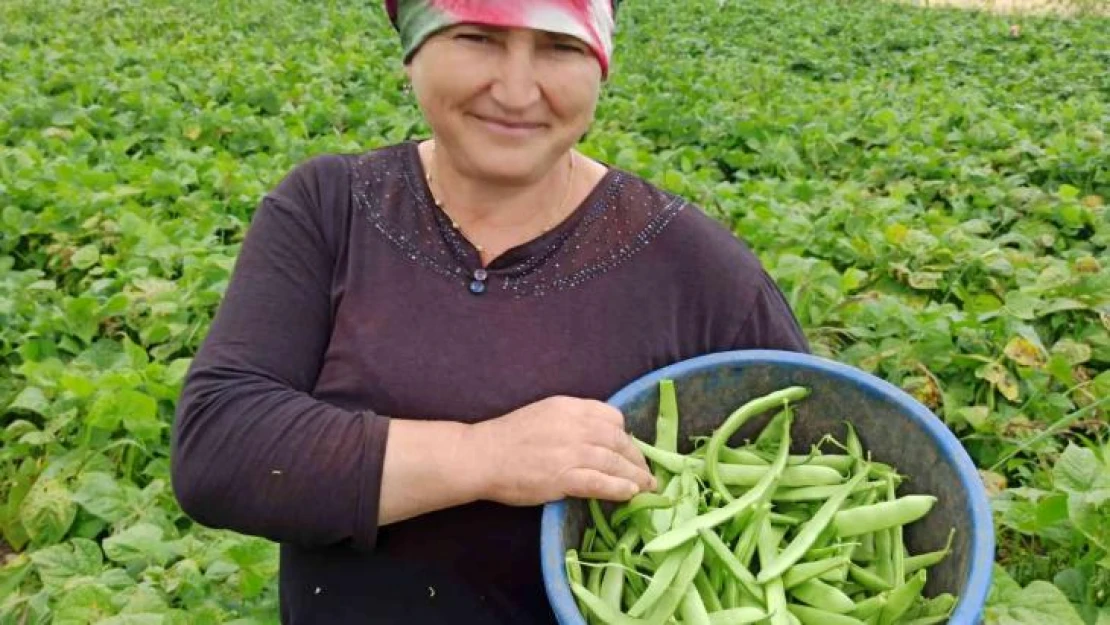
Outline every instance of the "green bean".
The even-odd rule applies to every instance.
[[[860,537],[860,544],[852,555],[854,561],[865,562],[870,562],[874,561],[876,557],[875,538],[875,534],[866,534]]]
[[[849,614],[859,619],[866,619],[874,615],[878,615],[886,604],[888,600],[888,593],[880,593],[857,603],[854,608]]]
[[[850,456],[831,454],[812,454],[810,455],[791,455],[788,459],[788,466],[808,464],[832,468],[841,473],[849,472],[855,460]],[[720,449],[720,461],[732,464],[760,466],[767,466],[772,461],[757,452],[746,449],[737,449],[725,446]],[[704,449],[701,454],[695,457],[704,457]]]
[[[631,549],[622,547],[617,550],[621,564],[625,566],[632,574],[627,575],[625,581],[625,586],[631,588],[635,596],[638,596],[644,592],[646,583],[637,570],[642,568],[650,570],[654,568],[647,559],[632,554]]]
[[[833,522],[839,535],[845,537],[877,532],[886,529],[911,523],[925,516],[932,508],[938,499],[933,495],[908,495],[898,499],[840,511],[835,516]]]
[[[653,537],[666,532],[673,527],[675,511],[672,507],[671,508],[655,509],[650,511],[651,522],[650,524],[653,531]],[[667,497],[673,500],[677,500],[681,494],[681,480],[672,479],[665,487],[662,494]]]
[[[682,616],[683,625],[710,625],[709,614],[697,589],[693,584],[687,589],[681,602],[679,612]]]
[[[576,550],[572,548],[567,550],[564,559],[569,581],[573,583],[584,584],[585,582],[583,571]],[[585,604],[579,600],[575,599],[581,611],[585,612]]]
[[[801,622],[804,625],[863,625],[863,622],[850,616],[816,608],[794,604],[790,604],[789,609]]]
[[[643,616],[662,596],[671,585],[692,549],[692,545],[683,545],[667,554],[651,579],[647,587],[634,604],[629,608],[628,613],[634,617]]]
[[[781,576],[786,570],[800,560],[812,546],[826,526],[830,523],[842,504],[854,490],[867,476],[867,472],[860,472],[824,503],[813,518],[802,525],[798,534],[786,549],[779,556],[771,567],[763,569],[757,577],[758,583],[765,583],[773,578]]]
[[[905,582],[904,549],[904,544],[903,529],[902,525],[896,525],[889,530],[891,533],[891,566],[894,585],[899,586]],[[889,500],[896,500],[896,491],[893,479],[887,479],[887,495]]]
[[[758,466],[769,466],[771,461],[752,451],[745,449],[739,449],[723,446],[720,450],[719,458],[723,461],[732,464]],[[788,457],[788,465],[791,464]],[[702,456],[704,459],[704,450]]]
[[[848,580],[848,569],[846,565],[823,572],[816,578],[825,582],[843,584]]]
[[[625,580],[625,570],[623,566],[610,566],[606,568],[602,581],[600,598],[608,604],[619,611],[621,604],[622,592]],[[631,549],[639,540],[638,530],[631,528],[621,536],[615,549],[610,564],[622,565],[619,552],[623,549]]]
[[[635,495],[627,502],[614,511],[611,518],[611,526],[615,527],[621,525],[630,517],[640,511],[670,507],[676,504],[673,499],[657,493],[646,492],[642,492]]]
[[[840,488],[840,484],[826,485],[792,488],[779,488],[772,496],[772,501],[783,502],[800,502],[824,500],[831,496]],[[862,482],[852,494],[882,487],[885,483],[878,481]]]
[[[652,625],[650,621],[631,617],[613,608],[591,591],[579,584],[571,582],[571,589],[576,598],[587,606],[587,610],[596,615],[599,622],[605,625]]]
[[[823,466],[835,469],[842,473],[846,473],[850,471],[854,465],[855,459],[850,456],[834,454],[821,454],[810,457],[808,463],[819,466]]]
[[[845,422],[847,432],[846,439],[846,447],[850,456],[856,460],[858,466],[861,461],[865,461],[865,457],[862,444],[854,427],[850,422]]]
[[[581,547],[583,552],[592,551],[593,545],[596,535],[596,529],[591,526],[585,530]]]
[[[705,606],[706,610],[712,612],[721,610],[723,606],[721,605],[720,596],[710,582],[709,577],[703,568],[695,577],[694,585],[701,596],[702,602]],[[716,568],[712,570],[720,570]]]
[[[778,458],[757,485],[742,497],[733,501],[722,507],[701,515],[689,521],[679,524],[666,533],[656,537],[643,548],[645,552],[666,551],[695,537],[699,529],[709,529],[727,521],[756,503],[762,503],[762,499],[770,491],[785,468],[785,464],[788,453],[790,440],[789,429],[792,420],[788,418],[783,421],[783,441]]]
[[[745,608],[733,608],[710,613],[709,618],[711,625],[749,625],[763,620],[767,618],[767,613],[757,608],[743,607]]]
[[[688,588],[692,586],[695,577],[702,564],[704,555],[704,545],[699,541],[695,541],[689,553],[683,562],[675,576],[673,584],[667,588],[648,614],[648,620],[654,622],[660,622],[672,616],[679,606]]]
[[[892,563],[890,555],[892,547],[890,531],[883,530],[875,533],[876,558],[874,562],[875,574],[892,586],[894,585]]]
[[[770,512],[770,519],[773,523],[793,526],[797,526],[804,522],[804,519],[800,519],[795,516],[776,512]]]
[[[701,529],[698,534],[714,556],[720,560],[728,572],[752,595],[758,597],[761,593],[754,577],[729,549],[727,545],[710,529]]]
[[[950,613],[957,603],[956,597],[950,593],[942,593],[927,601],[926,612],[926,616],[946,615]]]
[[[906,575],[911,575],[919,570],[936,565],[944,559],[950,553],[953,540],[955,533],[954,527],[949,534],[945,547],[940,550],[916,555],[905,559],[904,563]]]
[[[588,500],[588,506],[591,518],[606,547],[613,548],[617,543],[617,538],[601,509],[600,502],[596,499],[592,498]]]
[[[707,477],[712,488],[718,491],[728,501],[732,501],[733,497],[726,487],[718,470],[720,451],[731,436],[749,419],[770,409],[784,405],[789,409],[789,402],[801,400],[810,394],[810,390],[804,387],[794,386],[770,393],[749,401],[729,415],[721,425],[714,430],[706,447],[705,463]],[[784,421],[788,422],[792,419],[788,414]],[[788,435],[789,429],[784,427],[784,432]]]
[[[603,604],[605,602],[600,600],[602,574],[604,573],[604,569],[600,567],[591,567],[587,576],[587,588],[591,594],[598,598],[598,601]],[[591,623],[598,623],[599,617],[594,614],[590,620]]]
[[[866,589],[875,592],[879,592],[891,590],[893,586],[890,582],[883,577],[853,563],[849,567],[849,573],[850,577]]]
[[[765,594],[763,599],[767,605],[770,625],[785,625],[790,623],[787,606],[788,602],[781,578],[777,578],[764,585]]]
[[[656,425],[656,431],[655,446],[664,451],[678,452],[678,442],[679,420],[674,380],[664,379],[659,382],[659,401]],[[665,487],[669,479],[668,472],[664,467],[656,466],[654,473],[657,481],[661,487]]]
[[[738,581],[733,577],[729,576],[724,581],[724,586],[721,597],[722,609],[729,609],[738,607],[739,599]]]
[[[666,452],[637,439],[634,439],[637,446],[646,458],[676,474],[686,470],[693,470],[696,476],[703,479],[708,479],[708,464],[706,460],[685,456],[672,452]],[[783,486],[800,487],[838,484],[843,481],[843,477],[836,469],[817,465],[796,465],[785,469],[781,477]],[[723,498],[728,491],[727,500],[733,500],[732,494],[724,486],[750,487],[756,485],[769,470],[769,466],[718,463],[716,470],[725,492],[719,491]]]
[[[787,625],[790,621],[787,609],[787,599],[784,586],[781,579],[777,578],[769,583],[763,585],[763,601],[766,607],[770,625]],[[778,556],[777,547],[783,536],[771,524],[769,519],[765,518],[762,522],[757,541],[759,559],[761,567],[771,566]]]
[[[738,586],[738,598],[735,607],[746,608],[764,609],[765,605],[765,597],[763,593],[761,593],[757,596],[753,596]]]
[[[950,617],[947,615],[939,615],[933,616],[919,617],[909,621],[901,621],[906,625],[935,625],[947,622]]]
[[[799,563],[790,568],[783,576],[784,587],[788,590],[808,580],[819,576],[825,572],[845,567],[849,564],[849,559],[841,557],[834,557],[815,561]]]
[[[806,554],[806,558],[811,561],[825,559],[832,557],[836,557],[841,555],[841,550],[847,545],[854,545],[859,543],[838,543],[823,547],[810,549]]]
[[[680,485],[680,494],[675,507],[675,511],[674,524],[680,525],[689,521],[697,517],[699,512],[699,488],[696,476],[692,471],[686,470],[679,475]]]
[[[848,613],[855,607],[855,603],[848,596],[838,589],[815,578],[811,578],[791,589],[790,593],[798,599],[814,607],[840,614]]]
[[[921,570],[903,585],[891,591],[887,602],[880,614],[879,625],[892,625],[913,605],[914,601],[918,598],[926,583],[926,570]]]
[[[765,519],[769,516],[771,508],[770,504],[762,504],[752,511],[751,518],[747,526],[737,542],[734,552],[739,562],[745,567],[749,566],[756,552],[760,533]]]
[[[734,544],[743,536],[743,532],[750,524],[756,512],[761,507],[757,505],[737,515],[730,521],[722,526],[720,533],[722,539],[728,544]]]

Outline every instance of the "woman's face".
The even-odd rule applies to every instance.
[[[600,91],[601,67],[586,44],[576,38],[528,29],[508,29],[474,25],[456,25],[428,39],[413,58],[408,68],[416,97],[441,147],[452,156],[452,165],[465,174],[509,184],[526,184],[537,181],[581,138],[592,121]]]

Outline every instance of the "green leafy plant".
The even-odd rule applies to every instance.
[[[1020,36],[1012,36],[1010,16],[862,0],[802,2],[689,0],[680,10],[661,0],[622,4],[615,63],[583,151],[690,198],[750,244],[782,287],[817,351],[898,384],[936,412],[965,443],[995,497],[999,570],[987,617],[998,623],[1043,623],[1048,610],[1093,625],[1108,620],[1106,441],[1110,370],[1110,142],[1109,23],[1105,17],[1022,17]],[[0,623],[276,623],[276,549],[264,540],[200,528],[182,515],[168,488],[168,432],[182,378],[220,300],[247,224],[263,193],[295,164],[321,152],[362,151],[427,133],[413,101],[403,93],[398,44],[379,7],[364,3],[111,1],[0,1],[0,319]]]

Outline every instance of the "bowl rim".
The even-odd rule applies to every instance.
[[[972,524],[970,540],[970,565],[959,600],[948,622],[953,625],[971,625],[979,622],[989,592],[994,563],[995,541],[993,518],[988,497],[982,481],[978,479],[978,469],[960,442],[939,417],[903,390],[881,378],[849,365],[811,354],[769,349],[752,349],[717,352],[689,358],[641,375],[612,395],[606,403],[618,407],[626,404],[633,398],[654,388],[661,379],[681,377],[726,365],[782,364],[821,371],[840,377],[872,394],[884,396],[904,407],[908,416],[919,425],[936,444],[945,460],[955,466],[962,486],[970,495],[965,502]],[[543,579],[549,603],[559,623],[563,625],[586,625],[571,591],[565,569],[565,546],[560,529],[567,515],[566,499],[544,504],[541,517],[540,557]]]

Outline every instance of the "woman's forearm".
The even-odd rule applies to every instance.
[[[470,425],[448,421],[427,421],[390,419],[381,480],[378,525],[383,526],[434,511],[476,501],[483,496],[483,454],[476,449]]]

